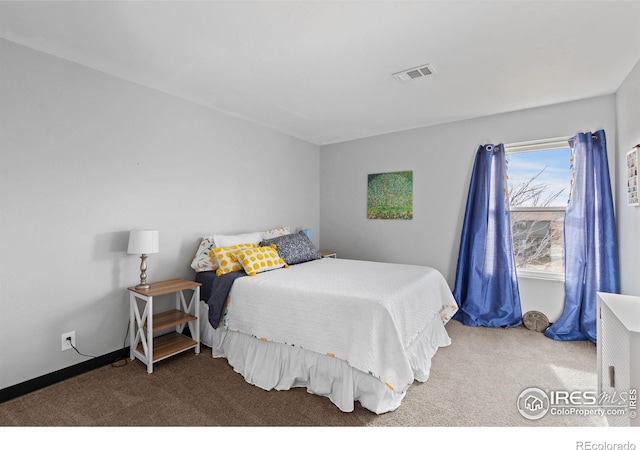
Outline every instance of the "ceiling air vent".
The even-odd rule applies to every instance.
[[[423,77],[434,73],[433,67],[429,64],[409,69],[399,72],[393,74],[394,77],[401,81],[408,81],[414,79]]]

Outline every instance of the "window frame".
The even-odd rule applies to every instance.
[[[573,136],[567,136],[556,138],[521,142],[517,143],[505,144],[504,147],[507,160],[510,154],[515,154],[529,152],[534,152],[559,149],[564,148],[570,148],[569,141]],[[565,273],[540,271],[528,269],[521,269],[516,267],[517,277],[565,282]],[[512,207],[509,203],[508,207],[509,213],[510,226],[513,227],[511,219],[511,212],[562,212],[566,211],[566,206],[532,207]],[[563,240],[563,260],[566,254],[565,251],[565,245]]]

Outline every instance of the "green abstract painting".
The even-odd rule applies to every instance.
[[[367,200],[367,217],[370,219],[388,219],[411,220],[413,217],[413,171],[403,171],[399,172],[391,172],[368,175]]]

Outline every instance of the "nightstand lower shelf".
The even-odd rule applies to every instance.
[[[167,334],[156,337],[153,340],[153,363],[174,355],[181,352],[198,347],[198,342],[182,334],[176,332],[172,332]],[[146,359],[144,355],[144,350],[142,344],[139,344],[137,348],[138,355],[135,355],[142,359]]]

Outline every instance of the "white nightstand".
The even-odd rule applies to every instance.
[[[150,284],[149,289],[127,288],[130,292],[130,360],[138,359],[147,365],[147,373],[152,374],[154,363],[189,349],[194,348],[197,355],[200,351],[199,312],[200,283],[181,279],[175,279]],[[153,297],[175,293],[175,309],[154,314]],[[154,333],[172,328],[176,329],[172,332],[154,337]],[[186,289],[194,291],[188,303],[183,293]],[[184,326],[188,324],[192,339],[182,333]]]

